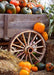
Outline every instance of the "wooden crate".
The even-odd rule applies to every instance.
[[[46,26],[46,30],[48,30],[49,21],[47,15],[45,14],[40,14],[42,15],[38,14],[34,15],[36,14],[32,15],[34,14],[30,15],[26,14],[0,14],[0,38],[5,38],[6,40],[7,36],[9,38],[13,37],[17,32],[18,34],[18,32],[23,30],[24,32],[24,30],[33,29],[34,24],[37,22],[43,22]]]

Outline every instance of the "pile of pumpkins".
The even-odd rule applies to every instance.
[[[36,72],[40,70],[45,70],[46,68],[46,71],[50,72],[54,70],[54,64],[50,63],[50,62],[45,64],[41,63],[39,63],[31,64],[31,63],[27,61],[23,62],[25,61],[21,61],[19,64],[19,65],[21,68],[20,73],[19,71],[19,75],[30,75],[31,72]]]
[[[18,0],[20,1],[16,0],[0,0],[0,13],[4,13],[13,14],[42,14],[44,10],[44,7],[40,4],[36,4],[32,2],[28,2],[25,0]]]

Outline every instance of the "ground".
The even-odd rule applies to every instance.
[[[31,74],[29,75],[54,75],[54,72],[47,72],[46,70],[42,70],[42,71],[35,72],[31,72]]]

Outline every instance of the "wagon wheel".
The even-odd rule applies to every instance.
[[[22,60],[30,61],[32,63],[36,62],[40,62],[43,58],[46,50],[46,47],[45,42],[42,36],[37,32],[32,30],[27,30],[29,31],[25,31],[18,34],[13,38],[10,44],[9,48],[12,53]]]

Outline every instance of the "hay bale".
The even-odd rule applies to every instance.
[[[0,75],[18,75],[18,72],[20,68],[18,65],[18,63],[21,61],[9,52],[5,50],[1,50],[0,48]]]

